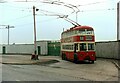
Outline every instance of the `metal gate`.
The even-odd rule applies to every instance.
[[[48,45],[48,55],[59,56],[60,54],[60,42],[49,42]]]

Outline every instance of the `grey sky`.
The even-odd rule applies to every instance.
[[[73,25],[69,23],[63,19],[61,19],[56,16],[45,16],[44,14],[52,15],[57,14],[62,14],[69,15],[68,17],[73,20],[75,21],[76,19],[76,14],[71,12],[73,12],[73,10],[67,7],[60,5],[59,5],[44,3],[39,2],[44,0],[40,0],[36,2],[12,2],[16,0],[9,0],[10,2],[4,3],[0,3],[0,18],[3,20],[0,20],[0,25],[8,25],[15,26],[15,28],[10,29],[10,43],[33,43],[33,21],[32,6],[34,5],[40,10],[36,12],[37,16],[36,14],[37,40],[59,40],[60,38],[61,33],[64,27],[65,30],[68,29],[73,26]],[[84,5],[78,7],[80,11],[78,14],[78,23],[81,25],[86,25],[91,26],[93,27],[95,31],[96,41],[113,41],[117,39],[117,2],[120,0],[70,0],[67,2],[68,0],[58,0],[60,1],[68,4],[79,5]],[[7,29],[0,29],[0,33],[2,33],[2,38],[0,38],[0,43],[7,43]],[[0,28],[5,28],[2,26],[0,26]],[[53,1],[51,0],[46,0],[49,1]],[[19,1],[21,0],[17,0],[15,1]],[[29,1],[31,0],[27,0]]]

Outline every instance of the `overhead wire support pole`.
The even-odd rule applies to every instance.
[[[35,56],[34,59],[36,59],[36,28],[35,15],[35,6],[33,6],[33,12],[34,24],[34,52]]]
[[[8,46],[9,44],[9,24],[7,28],[8,30]]]
[[[9,46],[10,35],[9,30],[10,28],[14,28],[14,26],[7,25],[9,26],[5,27],[8,29],[8,44]]]
[[[33,13],[34,25],[34,55],[33,53],[31,59],[38,60],[37,50],[36,41],[36,24],[35,15],[35,11],[38,11],[40,9],[36,9],[34,5],[33,8]]]
[[[14,26],[6,25],[0,25],[1,26],[7,26],[4,28],[0,28],[1,29],[8,29],[8,40],[7,41],[9,46],[10,34],[9,29],[12,28],[14,28]]]

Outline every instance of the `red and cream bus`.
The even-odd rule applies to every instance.
[[[73,27],[68,30],[62,32],[61,37],[61,56],[63,60],[67,60],[74,61],[75,63],[79,61],[83,61],[88,60],[92,63],[94,63],[95,59],[96,61],[95,46],[95,40],[94,29],[92,27],[86,26],[76,26],[78,27]]]

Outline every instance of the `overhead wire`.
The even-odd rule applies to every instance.
[[[117,8],[110,8],[106,9],[101,9],[89,10],[82,10],[78,12],[88,12],[95,11],[93,12],[98,11],[110,11],[117,10]]]
[[[30,16],[32,15],[27,15],[20,17],[13,19],[11,19],[3,22],[12,22],[25,18]]]
[[[79,7],[71,4],[64,5],[66,4],[64,2],[56,1],[55,1],[50,3],[54,4],[55,4],[59,3],[60,5],[65,4],[63,5],[70,8],[74,8],[73,7],[77,9],[78,10],[80,10],[76,7]],[[54,12],[49,11],[40,9],[40,11],[45,12],[47,12],[42,14],[46,16],[56,16],[60,15],[60,14],[57,13],[57,14]],[[93,5],[93,4],[104,3],[102,2],[94,2],[96,3],[91,3],[83,5],[78,5],[80,6]],[[81,10],[83,11],[78,11],[81,12],[94,11],[103,11],[101,10]],[[14,19],[14,20],[24,18],[28,16],[24,16],[19,18]],[[106,9],[109,10],[116,10],[114,9]],[[47,14],[45,13],[50,13],[52,14]],[[25,8],[28,9],[32,9],[30,8]],[[49,2],[47,2],[49,3],[51,2]],[[61,16],[62,15],[63,15],[62,13]],[[13,21],[12,19],[11,21]],[[45,3],[46,3],[46,2],[45,1]],[[21,6],[21,8],[22,8],[22,7]],[[103,10],[104,12],[104,9]],[[75,11],[75,10],[74,9],[74,11]],[[40,14],[39,13],[39,15],[40,15]]]
[[[41,9],[39,9],[40,11],[53,14],[63,14],[61,13],[53,12]]]
[[[51,21],[49,22],[59,19],[57,18],[52,19],[54,18],[50,19],[48,19],[40,21],[36,21],[38,25],[40,23],[48,22]],[[32,22],[27,23],[18,25],[14,25],[17,26],[26,26],[34,23]]]
[[[107,1],[100,1],[102,2],[97,2],[91,3],[80,5],[76,5],[77,7],[84,6],[95,5],[96,4],[105,3]]]
[[[75,11],[73,7],[69,6],[70,5],[63,3],[65,2],[53,1],[44,1],[41,3],[45,3],[57,5],[62,5],[69,8],[73,10],[72,14],[73,13],[75,12]]]
[[[26,9],[29,9],[29,7],[17,6],[19,5],[15,6],[17,4],[13,4],[13,2],[11,6],[11,4],[0,4],[0,6],[4,7],[2,6],[4,6],[8,8],[19,9],[24,9],[22,8]]]
[[[97,10],[99,9],[95,10],[83,10],[79,12],[84,12],[97,11],[103,11],[110,10],[108,11],[115,10],[117,9],[115,8],[111,8],[107,9],[103,9]],[[26,15],[24,16],[10,20],[8,21],[16,21],[16,19],[21,20],[19,19],[25,18],[29,16],[32,16],[30,15]],[[57,16],[57,17],[61,15],[61,16],[65,14],[60,15],[62,14],[42,14],[45,16]],[[49,20],[39,21],[36,22],[44,22],[51,21],[51,19],[47,19]],[[18,26],[23,26],[28,24],[32,24],[32,22],[30,23],[19,25],[15,25]],[[36,14],[36,15],[40,15],[41,16],[40,14]],[[47,10],[46,12],[48,12]],[[52,11],[52,13],[53,13],[53,12]],[[68,16],[69,16],[69,15],[68,14]],[[57,19],[57,18],[56,17],[56,19]]]
[[[73,11],[71,14],[73,14],[74,12],[76,12],[76,16],[78,12],[80,12],[79,8],[78,8],[78,6],[81,6],[81,5],[78,5],[78,6],[72,4],[68,4],[68,3],[60,2],[60,1],[50,1],[50,0],[48,0],[42,3],[49,3],[49,4],[62,5],[66,7],[67,7],[73,10]],[[103,3],[103,2],[95,2],[95,3],[90,3],[85,5],[93,5],[93,4]],[[77,8],[77,11],[76,11]],[[83,6],[83,5],[82,5]]]

